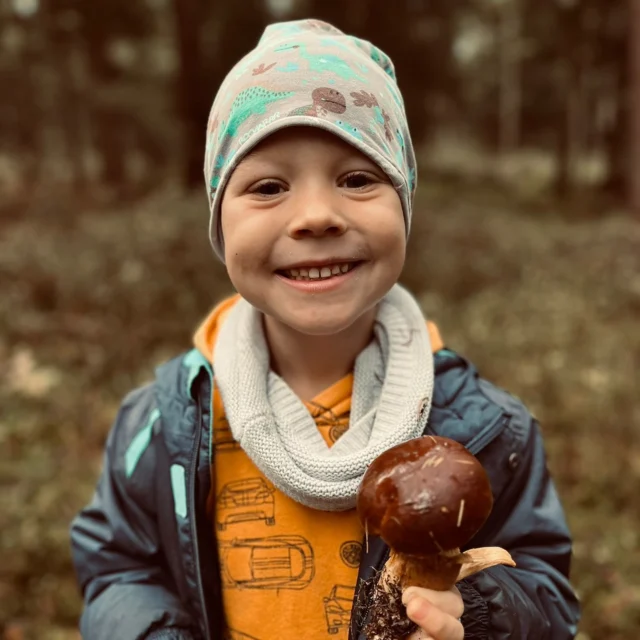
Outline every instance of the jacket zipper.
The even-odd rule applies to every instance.
[[[210,631],[205,599],[200,570],[200,561],[198,543],[196,516],[196,481],[198,456],[202,435],[202,413],[199,399],[197,399],[197,415],[198,417],[196,425],[197,431],[194,441],[190,471],[190,489],[191,532],[193,544],[195,570],[199,601],[202,612],[205,635],[205,640],[211,640]]]

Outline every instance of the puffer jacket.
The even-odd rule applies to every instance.
[[[211,486],[212,369],[198,351],[194,350],[159,367],[155,381],[126,397],[108,438],[103,471],[91,503],[72,521],[71,534],[73,558],[85,604],[80,624],[83,640],[226,640],[215,534],[204,509]],[[520,401],[479,377],[473,365],[457,354],[444,348],[434,355],[436,372],[433,404],[425,433],[445,436],[460,442],[478,457],[488,474],[494,496],[494,511],[468,547],[501,546],[511,553],[518,567],[495,566],[457,583],[466,606],[462,621],[466,640],[569,640],[576,635],[580,608],[568,578],[571,558],[571,540],[557,492],[548,472],[539,426]],[[361,560],[353,611],[366,611],[370,591],[362,586],[384,565],[389,549],[379,538],[371,538]],[[349,631],[349,640],[363,640],[363,616],[353,614]]]

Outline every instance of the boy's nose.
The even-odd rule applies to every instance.
[[[332,203],[319,201],[313,198],[311,201],[301,202],[297,213],[290,222],[288,231],[290,236],[294,238],[330,236],[339,236],[345,233],[347,229],[347,224],[345,218],[332,205]]]

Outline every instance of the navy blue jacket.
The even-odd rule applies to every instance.
[[[127,396],[107,441],[104,468],[91,503],[72,521],[71,533],[73,557],[85,605],[81,621],[83,640],[221,640],[226,639],[215,534],[204,509],[211,486],[211,410],[212,371],[204,359],[195,349],[159,368],[154,382]],[[569,640],[576,635],[580,608],[568,579],[571,555],[571,540],[558,496],[548,473],[542,439],[537,422],[517,399],[480,378],[471,363],[445,348],[434,355],[436,371],[433,404],[426,432],[458,440],[480,459],[490,479],[494,497],[494,511],[468,547],[499,546],[509,550],[518,567],[495,566],[457,583],[465,603],[464,623],[466,640]],[[389,548],[379,539],[372,538],[361,560],[353,611],[366,611],[369,592],[363,585],[385,562]],[[362,616],[353,614],[349,640],[364,640]]]

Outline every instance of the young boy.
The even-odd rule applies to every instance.
[[[358,484],[370,461],[391,446],[426,433],[456,438],[481,460],[491,481],[496,506],[470,546],[500,546],[510,551],[518,567],[493,567],[462,581],[445,594],[411,587],[403,595],[409,618],[417,625],[408,637],[440,640],[485,639],[562,640],[575,637],[579,607],[568,580],[571,544],[560,503],[548,474],[538,424],[516,399],[479,378],[470,362],[444,347],[436,328],[425,320],[413,296],[396,284],[403,267],[415,184],[415,158],[392,63],[379,49],[319,21],[308,20],[269,26],[257,47],[234,67],[218,92],[209,120],[205,167],[211,210],[210,239],[239,294],[221,303],[196,332],[195,349],[159,368],[155,382],[127,396],[108,440],[104,470],[93,500],[71,525],[74,560],[86,603],[80,626],[85,640],[222,640],[363,639],[371,581],[384,564],[388,550],[379,538],[366,541],[354,507]]]

